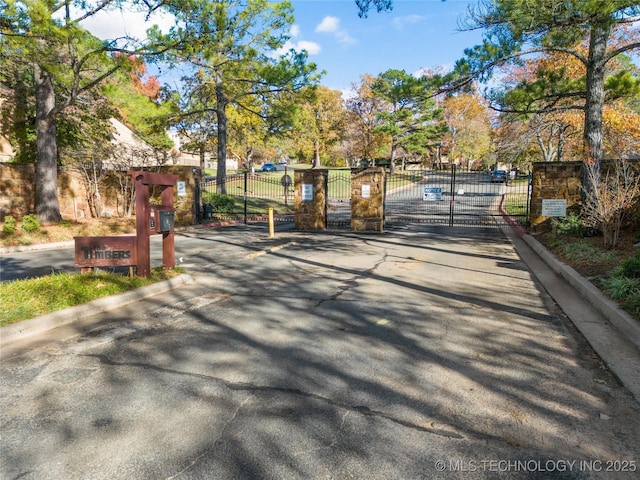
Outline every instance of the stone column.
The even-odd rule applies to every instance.
[[[327,170],[321,169],[311,169],[309,170],[295,170],[294,174],[295,202],[295,217],[294,215],[295,227],[298,230],[323,230],[326,228],[327,216],[327,186],[328,174]]]
[[[384,229],[384,209],[385,171],[384,167],[373,167],[362,169],[353,169],[351,175],[351,229],[354,231],[377,231],[382,232]]]
[[[551,230],[550,218],[542,215],[542,199],[566,199],[567,212],[579,213],[582,200],[582,162],[547,162],[547,163],[533,163],[531,200],[530,209],[530,231],[535,234]]]

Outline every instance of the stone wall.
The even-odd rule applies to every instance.
[[[578,212],[582,201],[582,168],[583,162],[554,162],[534,163],[532,174],[532,188],[530,210],[530,230],[533,234],[551,230],[550,218],[542,215],[542,199],[563,199],[567,201],[567,212]]]
[[[351,177],[351,229],[354,231],[384,231],[384,201],[385,179],[385,170],[382,166],[373,168],[359,169],[352,170]]]
[[[34,211],[34,165],[30,164],[20,165],[0,163],[0,221],[3,221],[5,216],[10,215],[18,219]]]
[[[328,171],[323,169],[312,169],[308,170],[295,170],[294,174],[295,204],[295,214],[294,219],[296,230],[323,230],[326,228],[327,212],[327,191]],[[310,188],[311,199],[305,199],[303,189]]]
[[[22,164],[0,163],[0,222],[6,215],[10,215],[19,220],[26,214],[34,213],[35,181],[35,169],[33,164]],[[87,199],[86,189],[80,173],[72,169],[60,168],[58,174],[58,187],[60,211],[63,219],[75,221],[90,218],[91,214]],[[186,196],[177,196],[177,190],[174,186],[174,199],[176,210],[175,222],[176,226],[184,226],[196,223],[196,218],[194,208],[194,200],[197,179],[192,167],[182,166],[170,166],[161,168],[161,173],[169,173],[178,175],[178,180],[186,183]],[[119,190],[116,185],[105,182],[101,186],[102,203],[103,203],[102,213],[111,216],[122,215],[122,201]],[[157,189],[158,196],[161,191]]]

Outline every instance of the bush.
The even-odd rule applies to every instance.
[[[233,196],[215,193],[208,192],[204,192],[202,196],[203,196],[203,204],[208,204],[212,206],[213,212],[220,213],[232,213],[234,209],[235,202]]]
[[[38,217],[32,214],[28,214],[23,217],[22,222],[22,230],[27,233],[34,233],[39,231],[41,227]]]
[[[640,255],[636,255],[636,258],[629,258],[621,262],[621,276],[631,279],[640,279]]]
[[[2,231],[4,235],[10,236],[15,234],[16,232],[17,224],[16,219],[12,216],[6,216],[3,223],[3,227]]]
[[[607,279],[602,282],[603,288],[609,295],[612,299],[624,301],[631,297],[636,297],[640,296],[640,279],[635,279],[624,277],[615,276]]]
[[[583,222],[578,215],[573,214],[569,214],[568,216],[559,218],[552,221],[558,234],[579,237],[583,235],[584,226]]]

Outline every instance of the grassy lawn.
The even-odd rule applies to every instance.
[[[182,273],[182,269],[167,270],[159,269],[153,269],[151,278],[130,277],[119,274],[101,272],[87,275],[76,273],[58,273],[37,278],[0,283],[0,298],[2,298],[2,308],[0,312],[0,327],[48,313],[89,302],[96,299],[121,293],[174,277]]]
[[[504,201],[503,206],[504,210],[511,216],[521,216],[527,214],[527,206],[528,198],[527,193],[523,192],[521,193],[517,193],[507,194]]]

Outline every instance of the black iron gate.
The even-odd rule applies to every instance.
[[[449,170],[434,170],[406,171],[387,176],[385,199],[385,225],[390,226],[411,223],[424,223],[454,226],[498,226],[498,222],[503,221],[503,214],[513,221],[522,225],[527,225],[530,190],[530,180],[528,175],[510,175],[508,172],[506,178],[501,178],[486,171],[478,172],[459,171],[454,167]]]
[[[327,179],[327,228],[336,228],[349,227],[351,220],[351,169],[329,169]]]
[[[226,175],[222,184],[215,178],[205,179],[201,186],[201,198],[202,204],[200,213],[202,221],[242,221],[246,223],[254,221],[264,221],[267,217],[270,208],[274,209],[274,221],[293,221],[294,200],[293,179],[293,172],[284,168],[273,172],[244,172]],[[224,190],[225,194],[218,194],[219,190]]]

